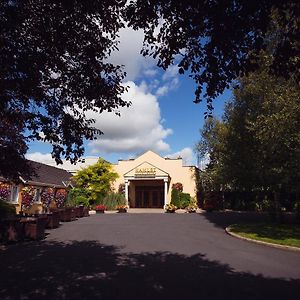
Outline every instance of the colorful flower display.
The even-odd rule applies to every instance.
[[[59,191],[58,189],[55,195],[55,201],[58,208],[64,207],[65,203],[67,196],[67,191],[63,189],[59,189]]]
[[[11,193],[11,189],[10,185],[4,183],[0,183],[0,200],[5,201],[7,201],[9,198]]]
[[[22,210],[24,210],[28,209],[33,205],[35,193],[35,188],[31,186],[27,186],[23,188],[21,192],[22,198]]]
[[[52,201],[54,200],[55,192],[53,188],[46,188],[42,191],[41,196],[41,201],[44,208],[47,209],[49,208]]]

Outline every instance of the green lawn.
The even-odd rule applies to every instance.
[[[300,248],[300,225],[281,224],[262,223],[258,224],[235,224],[230,226],[230,229],[232,232],[244,237],[257,240],[283,245],[298,247]]]

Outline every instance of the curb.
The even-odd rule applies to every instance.
[[[300,248],[292,246],[289,246],[277,244],[261,241],[248,238],[244,237],[232,232],[230,228],[230,226],[229,226],[225,228],[225,232],[229,235],[242,240],[248,241],[254,243],[263,245],[279,249],[292,251],[300,253]]]

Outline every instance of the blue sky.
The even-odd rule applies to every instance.
[[[200,137],[199,131],[204,122],[204,113],[206,109],[206,103],[194,104],[194,97],[195,83],[186,75],[179,75],[176,64],[165,71],[159,69],[153,59],[142,57],[139,53],[142,46],[143,32],[135,32],[125,27],[120,34],[119,52],[115,52],[110,59],[113,63],[125,65],[125,70],[128,74],[123,84],[130,87],[128,93],[123,95],[124,99],[131,100],[133,105],[129,108],[120,109],[121,117],[118,117],[112,113],[106,113],[99,115],[90,112],[88,116],[96,119],[96,126],[104,132],[95,142],[85,144],[85,156],[100,156],[111,162],[115,162],[119,159],[126,159],[142,153],[148,150],[152,150],[163,156],[174,157],[181,156],[187,165],[197,163],[193,151],[194,146]],[[39,142],[32,142],[29,146],[27,158],[47,163],[51,158],[51,145]],[[227,91],[214,101],[214,114],[220,116],[222,113],[225,101],[230,99],[231,91]]]

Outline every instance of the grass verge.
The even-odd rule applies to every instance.
[[[300,225],[263,223],[257,224],[235,224],[230,226],[230,231],[243,237],[261,241],[266,242],[282,245],[288,246],[299,247],[300,249]]]

